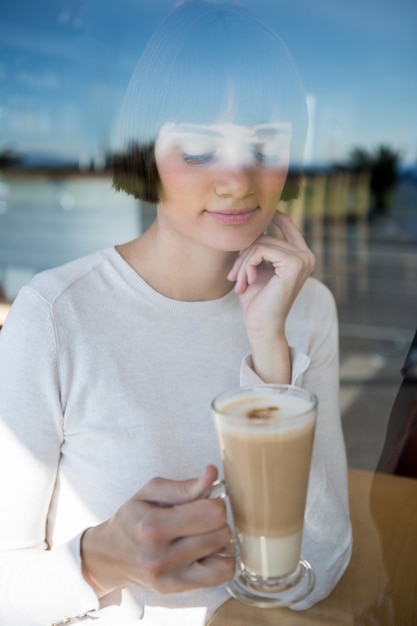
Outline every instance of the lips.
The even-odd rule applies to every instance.
[[[207,211],[206,213],[213,219],[221,223],[234,225],[239,224],[244,224],[251,220],[257,211],[259,207],[256,207],[252,209],[231,209],[223,211]]]

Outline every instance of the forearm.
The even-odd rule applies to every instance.
[[[249,338],[251,347],[253,366],[256,373],[263,382],[270,384],[290,384],[292,375],[292,367],[290,350],[284,332],[275,331],[263,331],[252,334]]]
[[[95,527],[90,528],[85,531],[81,538],[80,550],[82,566],[82,572],[84,579],[94,591],[99,600],[116,589],[124,587],[122,583],[119,584],[115,583],[115,568],[109,554],[107,560],[100,546],[100,536],[105,526],[105,522]]]

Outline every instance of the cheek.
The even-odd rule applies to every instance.
[[[181,163],[173,161],[163,162],[164,163],[157,164],[161,188],[160,192],[162,196],[169,196],[172,194],[177,194],[179,190],[183,191],[187,185],[187,176]]]
[[[184,198],[188,195],[196,196],[207,193],[207,190],[210,188],[212,177],[209,173],[197,168],[193,168],[186,164],[175,162],[165,163],[158,168],[161,185],[161,189],[160,196],[164,198],[175,196]]]
[[[287,171],[277,170],[272,170],[268,171],[264,171],[259,174],[257,178],[257,186],[260,193],[265,199],[277,200],[281,196],[287,177]]]

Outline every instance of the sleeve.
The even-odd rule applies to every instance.
[[[295,385],[299,384],[299,381],[310,363],[309,357],[300,350],[296,348],[290,347],[290,351],[292,367],[291,385]],[[255,385],[264,384],[262,378],[261,380],[254,370],[252,357],[249,353],[244,359],[241,366],[240,377],[240,381],[241,385]]]
[[[329,595],[343,574],[349,564],[352,548],[352,535],[349,511],[346,453],[341,422],[339,400],[339,342],[337,313],[334,299],[327,287],[315,281],[315,289],[308,292],[313,301],[308,304],[308,318],[302,323],[309,326],[308,337],[305,341],[307,355],[299,348],[292,348],[293,369],[292,382],[317,394],[319,404],[307,501],[302,549],[302,558],[310,562],[316,577],[316,584],[312,593],[304,600],[290,607],[297,610],[306,610]],[[241,368],[241,384],[261,384],[262,382],[251,368],[251,358],[247,357]]]
[[[0,498],[1,505],[0,526],[0,623],[9,626],[36,626],[61,620],[66,616],[74,616],[99,607],[95,593],[82,577],[79,549],[80,537],[75,537],[67,543],[50,548],[48,544],[48,514],[56,479],[63,433],[63,420],[59,389],[59,366],[53,321],[48,303],[30,288],[26,287],[18,295],[0,334]]]
[[[311,564],[316,575],[316,585],[312,595],[292,607],[298,609],[306,609],[328,596],[340,579],[349,564],[352,548],[352,534],[349,511],[347,468],[347,460],[340,413],[339,392],[340,385],[339,374],[339,336],[336,306],[332,295],[325,285],[318,283],[311,312],[311,325],[315,330],[311,332],[310,349],[311,364],[303,376],[303,385],[317,395],[319,403],[305,520],[305,527],[302,550],[303,557]]]

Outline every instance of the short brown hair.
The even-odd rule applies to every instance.
[[[224,121],[247,125],[280,121],[290,122],[292,128],[290,172],[282,196],[284,201],[298,196],[300,184],[300,171],[307,126],[307,114],[305,94],[298,73],[286,47],[278,36],[249,11],[236,4],[213,4],[204,0],[194,0],[178,6],[162,23],[149,42],[140,58],[127,90],[120,115],[118,145],[113,158],[113,185],[117,189],[149,202],[158,202],[159,177],[155,160],[154,147],[160,130],[166,122],[179,123],[212,124]]]

